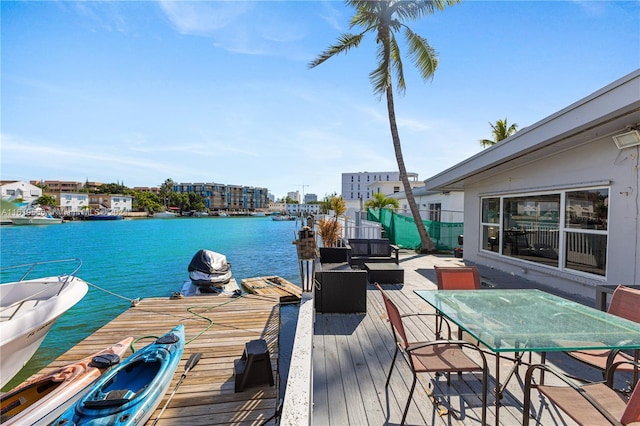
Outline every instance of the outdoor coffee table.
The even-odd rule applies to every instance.
[[[379,262],[377,263],[364,263],[364,267],[367,271],[369,283],[377,282],[381,284],[396,284],[404,282],[404,269],[394,262]]]
[[[485,346],[496,355],[495,379],[496,383],[496,424],[498,424],[500,400],[507,383],[521,364],[523,354],[527,352],[541,352],[543,364],[546,352],[559,351],[557,352],[597,349],[640,349],[640,324],[601,311],[539,290],[504,290],[482,289],[480,290],[440,290],[434,291],[422,290],[414,292],[450,321],[462,329]],[[500,368],[502,353],[514,353],[514,365],[504,381],[500,383]]]

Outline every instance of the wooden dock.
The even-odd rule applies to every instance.
[[[301,287],[290,282],[289,281],[278,276],[265,276],[243,279],[241,281],[242,286],[248,293],[263,295],[271,295],[279,297],[280,303],[296,303],[300,302],[302,291]]]
[[[279,356],[279,297],[250,295],[235,298],[222,294],[217,295],[177,298],[154,298],[144,299],[136,306],[129,309],[66,352],[38,374],[44,373],[86,356],[128,336],[140,339],[134,346],[137,350],[152,342],[152,336],[160,336],[178,324],[184,324],[187,344],[169,389],[173,391],[184,370],[185,362],[192,353],[203,352],[202,357],[198,364],[189,372],[159,420],[158,425],[251,425],[276,424],[273,420],[269,421],[276,412],[279,392],[278,360]],[[275,386],[266,384],[247,387],[241,392],[235,393],[234,361],[242,356],[245,342],[264,338],[269,349]],[[148,424],[155,420],[171,392],[167,392]]]

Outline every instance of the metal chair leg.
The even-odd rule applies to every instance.
[[[396,349],[394,353],[394,354],[390,368],[385,385],[385,388],[388,387],[389,381],[390,383],[390,378],[392,373],[399,350],[399,349],[396,345]]]
[[[412,385],[410,390],[408,398],[403,415],[401,422],[401,425],[404,425],[405,421],[412,398],[412,395],[414,391],[416,384],[417,380],[417,376],[415,372],[414,371]]]

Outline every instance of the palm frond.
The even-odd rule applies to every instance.
[[[362,5],[358,4],[355,8],[356,12],[352,17],[350,21],[350,29],[359,26],[366,29],[362,32],[365,32],[375,27],[378,21],[379,7],[378,2],[370,2],[366,1],[364,2],[355,2],[358,3],[362,3]]]
[[[313,68],[321,64],[333,56],[343,52],[346,52],[352,48],[358,47],[364,36],[364,33],[356,34],[344,33],[338,38],[338,42],[336,44],[332,45],[315,59],[308,64],[308,68]]]
[[[402,3],[411,3],[413,4],[404,6],[412,13],[406,19],[416,20],[424,16],[433,14],[437,11],[443,11],[447,6],[451,6],[461,2],[461,0],[424,0],[420,1],[406,2],[402,1]]]
[[[426,39],[415,33],[409,28],[405,26],[405,36],[408,42],[409,56],[414,64],[418,69],[424,79],[432,79],[438,64],[437,54],[433,48],[431,47]]]
[[[379,40],[377,52],[378,62],[378,67],[372,71],[369,75],[370,80],[374,89],[374,93],[380,96],[386,91],[387,87],[391,84],[390,65],[390,59],[389,48],[386,46],[390,43],[385,43]]]
[[[401,58],[401,53],[399,48],[395,37],[392,32],[390,42],[390,58],[392,67],[396,77],[396,83],[400,94],[404,94],[406,90],[406,86],[403,71],[403,66]]]

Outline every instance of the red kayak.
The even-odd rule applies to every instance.
[[[132,336],[121,341],[86,358],[53,371],[43,376],[33,378],[23,383],[0,397],[0,403],[1,413],[0,422],[3,426],[14,424],[18,425],[48,424],[53,421],[82,396],[92,383],[98,378],[112,365],[119,363],[132,341]]]

